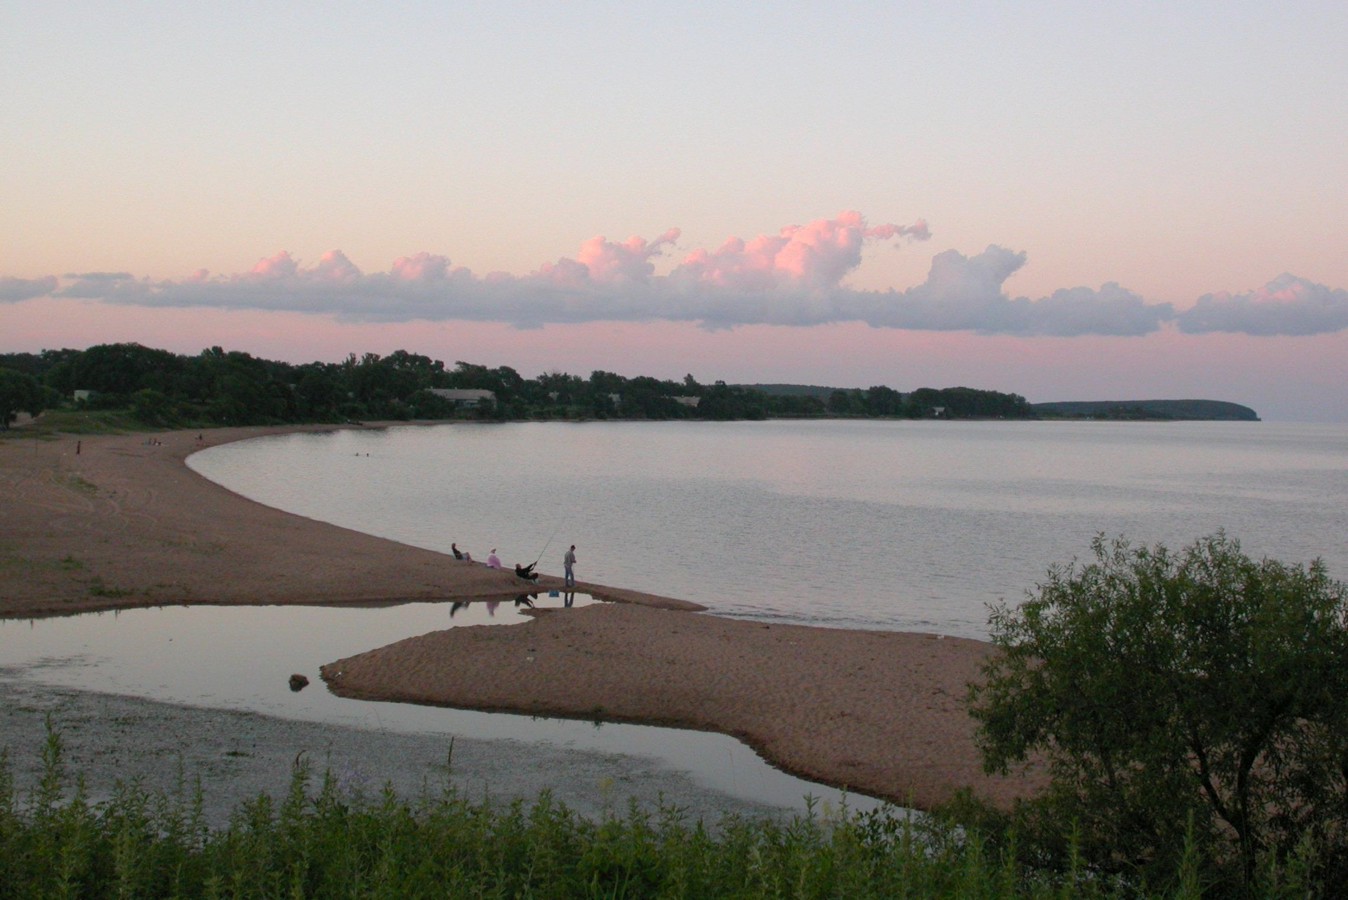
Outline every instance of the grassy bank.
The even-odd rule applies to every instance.
[[[209,829],[202,822],[200,788],[184,787],[166,796],[124,784],[109,800],[94,805],[85,798],[78,776],[64,772],[59,734],[50,732],[43,779],[20,797],[5,765],[0,770],[0,896],[7,897],[706,897],[1027,897],[1202,896],[1198,883],[1182,872],[1157,893],[1126,887],[1079,868],[1053,873],[1035,871],[1018,860],[1014,842],[987,842],[977,832],[930,819],[909,822],[890,813],[812,812],[785,823],[728,818],[709,827],[668,806],[650,814],[633,807],[592,820],[577,815],[544,794],[531,803],[472,802],[453,790],[426,789],[411,801],[387,791],[368,796],[342,787],[332,776],[313,777],[302,761],[295,768],[288,796],[275,800],[263,794],[238,808],[225,828]],[[1305,885],[1285,884],[1276,894],[1308,896]]]

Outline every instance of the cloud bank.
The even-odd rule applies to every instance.
[[[1302,336],[1337,332],[1348,328],[1348,291],[1328,288],[1288,274],[1283,274],[1260,289],[1237,295],[1228,293],[1208,294],[1199,298],[1196,305],[1177,317],[1178,327],[1185,333],[1235,332],[1261,336],[1284,335]]]
[[[859,212],[849,212],[747,240],[733,236],[717,248],[688,250],[664,275],[655,264],[677,250],[680,231],[672,228],[651,241],[637,236],[618,243],[599,235],[585,242],[574,257],[563,257],[522,276],[496,272],[480,276],[440,255],[421,253],[395,260],[387,272],[364,273],[338,249],[307,266],[284,251],[261,260],[248,272],[216,277],[202,270],[184,279],[153,281],[122,273],[96,272],[35,279],[0,278],[0,302],[18,302],[48,295],[146,307],[244,309],[301,312],[354,321],[383,322],[464,320],[502,322],[522,328],[597,321],[692,321],[712,330],[759,324],[803,326],[859,321],[872,327],[1025,336],[1146,335],[1173,321],[1185,333],[1233,332],[1254,335],[1311,335],[1348,329],[1348,293],[1284,275],[1258,290],[1239,295],[1208,294],[1180,313],[1168,303],[1153,303],[1117,284],[1062,289],[1039,299],[1009,296],[1003,286],[1026,262],[1026,254],[994,245],[971,257],[950,249],[934,255],[926,281],[905,290],[863,291],[847,287],[843,280],[861,264],[863,248],[872,243],[930,240],[927,223],[869,225]]]
[[[53,275],[37,279],[25,279],[10,277],[0,277],[0,302],[17,302],[49,295],[55,292],[58,286],[58,281]]]

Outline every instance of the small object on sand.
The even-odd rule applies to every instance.
[[[293,692],[297,692],[301,690],[309,684],[309,679],[304,675],[296,673],[291,675],[289,679],[289,687]]]

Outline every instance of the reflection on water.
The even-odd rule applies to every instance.
[[[322,685],[319,666],[409,637],[447,628],[526,623],[528,610],[587,605],[595,601],[590,595],[537,592],[498,602],[418,603],[376,607],[271,606],[267,607],[173,606],[30,620],[0,620],[0,677],[22,677],[40,683],[201,707],[244,710],[285,718],[394,731],[548,743],[576,749],[651,757],[729,795],[790,808],[802,808],[805,795],[838,802],[839,792],[777,772],[742,743],[725,735],[642,726],[583,722],[339,698]],[[291,690],[291,675],[302,675],[312,682],[305,690]],[[854,809],[877,805],[866,797],[848,796]]]

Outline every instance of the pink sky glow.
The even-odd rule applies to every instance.
[[[1247,403],[1267,419],[1348,422],[1348,203],[1348,53],[1348,4],[1318,0],[1300,4],[967,4],[958,8],[886,3],[723,5],[706,17],[677,6],[559,3],[350,5],[341,16],[310,0],[278,5],[262,21],[249,6],[148,1],[138,6],[19,0],[0,5],[5,113],[0,120],[0,353],[128,340],[190,354],[212,345],[295,362],[398,349],[536,373],[557,369],[735,381],[990,388],[1035,400],[1205,397]]]

